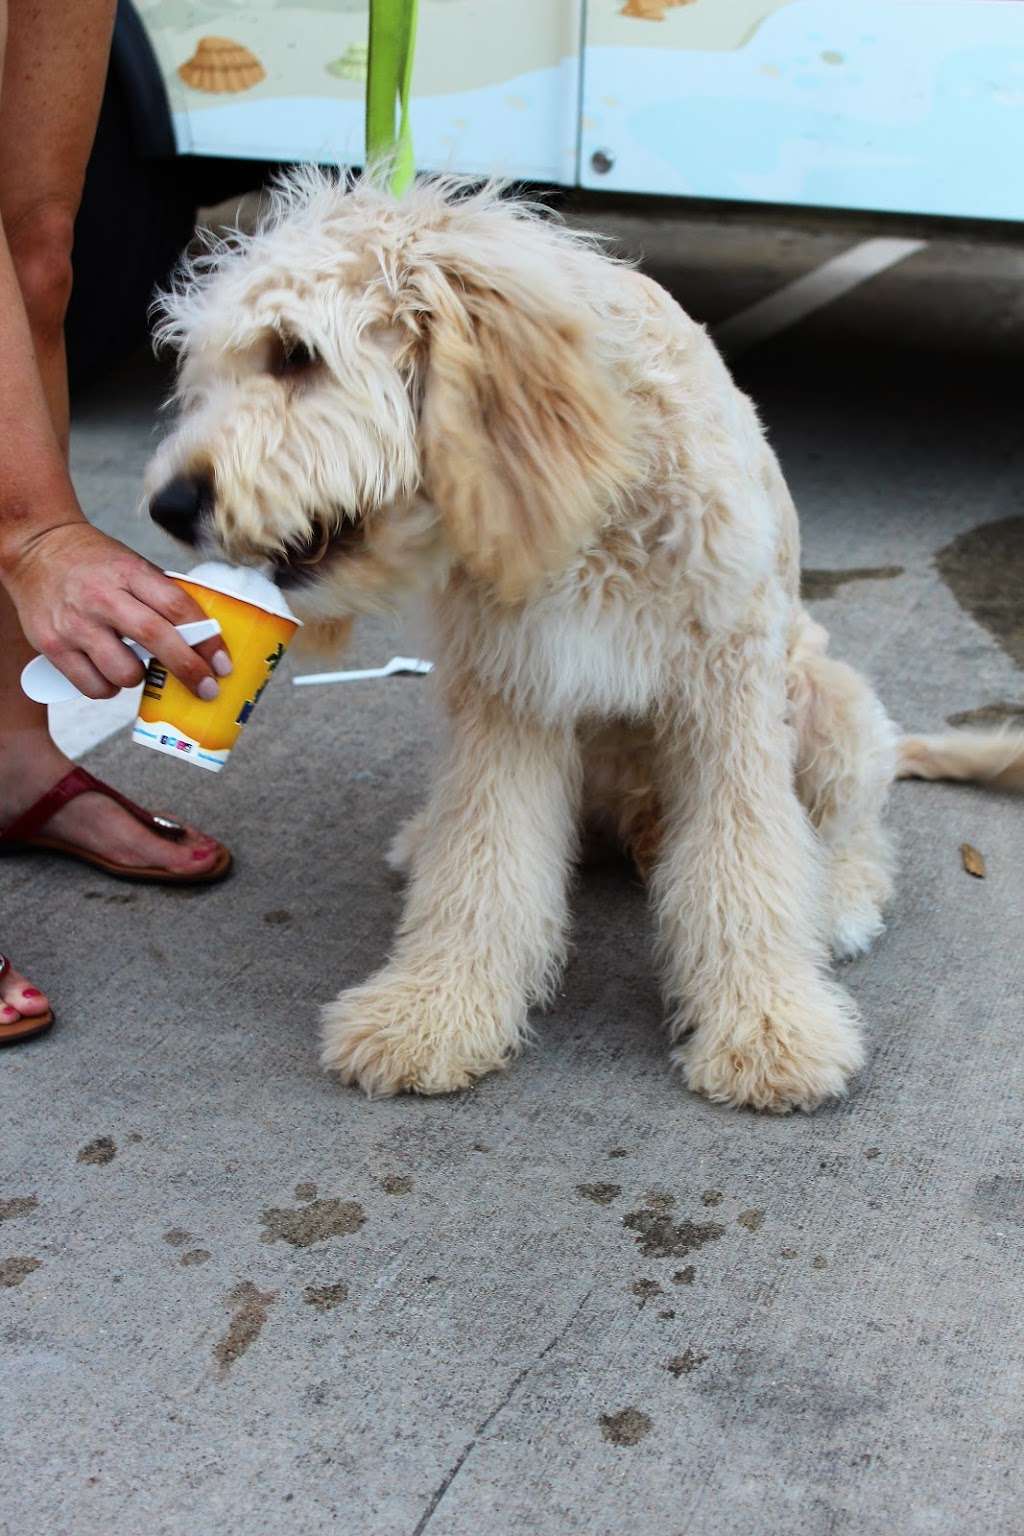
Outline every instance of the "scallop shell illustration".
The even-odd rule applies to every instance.
[[[187,85],[196,90],[214,93],[237,93],[251,88],[266,78],[266,71],[258,58],[245,45],[224,37],[208,36],[200,39],[192,56],[178,68],[178,74]]]
[[[640,19],[656,21],[664,21],[666,9],[694,2],[691,0],[627,0],[627,4],[620,11],[621,15]]]
[[[364,44],[350,44],[341,57],[332,61],[325,66],[328,73],[337,78],[360,82],[366,82],[368,66],[368,47]]]

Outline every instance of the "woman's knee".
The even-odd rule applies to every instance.
[[[10,253],[33,334],[45,344],[58,338],[62,329],[72,289],[72,252],[74,233],[74,210],[59,201],[47,201],[4,221]]]

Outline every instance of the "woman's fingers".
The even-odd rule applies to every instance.
[[[98,631],[83,643],[83,649],[92,665],[116,690],[136,687],[143,679],[146,669],[131,650],[110,630]]]
[[[175,677],[200,698],[209,700],[217,696],[219,686],[208,659],[179,635],[173,624],[191,621],[191,617],[170,622],[140,601],[130,598],[121,612],[121,618],[131,639],[135,640]],[[198,618],[206,617],[199,609]]]
[[[112,683],[101,673],[88,657],[80,651],[50,651],[49,659],[69,680],[80,693],[91,699],[100,700],[113,698],[119,690],[119,686]]]
[[[130,590],[134,597],[174,625],[201,620],[206,616],[196,600],[175,581],[167,577],[155,566],[140,559],[131,574]]]
[[[203,619],[207,616],[193,597],[174,581],[166,577],[154,567],[143,566],[132,586],[135,596],[175,626]],[[211,672],[220,678],[229,675],[232,670],[230,654],[222,636],[216,636],[194,648],[208,665]]]
[[[224,642],[223,636],[218,634],[210,639],[200,643],[194,648],[208,663],[216,676],[222,678],[230,675],[233,669],[233,664]]]

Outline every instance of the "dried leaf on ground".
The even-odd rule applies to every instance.
[[[965,842],[960,847],[961,857],[964,870],[970,875],[983,880],[986,876],[986,866],[984,857],[976,848]]]

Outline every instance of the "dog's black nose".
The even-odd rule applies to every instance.
[[[174,537],[189,544],[196,544],[198,537],[200,519],[212,504],[212,484],[208,478],[195,475],[180,475],[171,480],[156,493],[151,500],[149,509],[152,519]]]

